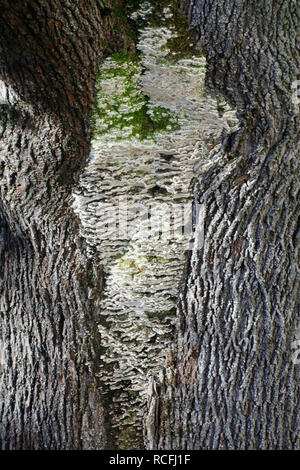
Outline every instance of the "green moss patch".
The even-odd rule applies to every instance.
[[[109,133],[111,139],[116,140],[135,138],[140,140],[149,139],[154,139],[156,133],[167,132],[173,131],[179,129],[179,118],[171,113],[167,108],[151,105],[148,97],[143,94],[139,82],[142,71],[142,66],[137,55],[121,54],[115,54],[107,59],[99,71],[97,82],[97,97],[95,105],[95,112],[93,117],[94,129],[94,137],[100,137]]]

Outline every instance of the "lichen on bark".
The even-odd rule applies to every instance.
[[[102,338],[102,369],[100,374],[106,395],[107,424],[110,428],[109,447],[125,449],[144,447],[143,418],[146,404],[148,383],[165,361],[174,338],[175,308],[187,240],[178,234],[183,227],[183,210],[191,207],[193,177],[202,160],[202,150],[212,145],[224,127],[228,129],[236,124],[235,113],[224,103],[223,116],[220,110],[222,104],[204,92],[205,60],[198,54],[174,55],[168,42],[178,34],[166,5],[159,24],[145,14],[139,33],[136,47],[138,54],[111,56],[102,64],[98,78],[95,125],[90,158],[75,196],[75,206],[82,223],[82,233],[87,242],[91,255],[99,253],[105,273],[105,288],[99,312],[99,328]],[[119,204],[127,205],[128,223],[133,229],[118,235],[117,226],[114,234],[112,215],[117,219],[120,213]],[[140,214],[142,209],[160,218],[151,233],[147,219]],[[172,215],[180,227],[168,233],[167,219]],[[138,22],[143,11],[142,7],[134,17]],[[145,11],[151,10],[145,3]]]

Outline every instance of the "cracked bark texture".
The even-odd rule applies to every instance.
[[[299,320],[299,221],[299,106],[293,96],[293,82],[299,78],[299,3],[292,1],[266,1],[184,0],[181,4],[197,37],[198,45],[206,50],[207,64],[206,84],[209,89],[222,95],[237,108],[240,129],[224,138],[223,145],[207,155],[207,164],[201,168],[195,190],[195,199],[205,207],[204,246],[196,244],[187,261],[184,285],[181,291],[178,310],[178,337],[174,355],[150,388],[145,434],[150,449],[299,449],[299,366],[292,362],[292,345]],[[202,228],[197,224],[195,238]]]
[[[0,378],[1,382],[0,415],[0,448],[5,449],[95,449],[105,447],[102,407],[97,374],[100,341],[95,322],[95,314],[102,289],[102,277],[98,261],[87,258],[84,244],[80,240],[77,220],[71,208],[71,190],[88,155],[90,144],[89,115],[95,92],[95,78],[101,58],[106,49],[127,47],[122,37],[122,24],[118,29],[111,2],[86,0],[61,1],[55,0],[20,1],[10,2],[2,0],[0,6],[1,143],[0,147],[1,195],[0,216],[1,236],[0,295],[1,309]]]
[[[207,156],[207,165],[202,166],[194,196],[206,209],[204,247],[195,247],[187,262],[178,311],[178,340],[174,353],[157,379],[150,384],[149,409],[144,434],[149,448],[176,449],[240,449],[299,448],[298,426],[299,398],[298,389],[299,367],[292,363],[291,345],[297,324],[297,247],[298,171],[298,110],[292,100],[292,84],[299,76],[299,44],[296,37],[300,10],[295,1],[186,0],[181,3],[201,47],[207,51],[207,87],[223,95],[237,110],[241,125],[238,131],[224,137],[223,145]],[[130,35],[123,37],[127,26],[115,18],[113,1],[75,0],[17,0],[13,2],[2,0],[0,4],[1,143],[0,148],[1,199],[0,212],[0,289],[1,303],[0,386],[0,444],[3,449],[102,449],[107,441],[98,375],[100,344],[95,315],[99,307],[102,284],[101,270],[97,259],[88,259],[85,243],[80,240],[77,221],[71,209],[71,191],[88,154],[90,137],[88,116],[94,97],[95,76],[103,54],[132,47]]]

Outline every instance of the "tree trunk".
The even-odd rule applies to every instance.
[[[0,281],[1,321],[0,368],[1,372],[0,427],[0,448],[5,449],[59,449],[104,448],[105,434],[97,373],[100,343],[95,317],[102,288],[101,270],[98,261],[87,258],[84,245],[78,235],[78,222],[71,209],[71,191],[89,152],[90,142],[89,115],[95,92],[95,78],[101,58],[106,47],[123,47],[122,34],[112,34],[116,21],[110,2],[100,1],[36,1],[18,0],[14,2],[2,1],[0,6],[1,138],[0,156],[1,160],[1,277]]]
[[[297,218],[299,184],[298,139],[299,113],[297,93],[299,66],[297,35],[300,12],[295,1],[274,1],[181,0],[181,7],[188,17],[199,47],[205,49],[207,58],[207,88],[225,97],[237,110],[240,126],[233,134],[224,136],[223,143],[209,154],[195,186],[195,203],[203,204],[206,218],[196,224],[194,248],[188,257],[178,309],[178,336],[173,354],[158,378],[153,380],[145,426],[146,446],[156,449],[299,449],[298,423],[299,405],[299,370],[293,349],[297,333],[297,273],[299,230]],[[4,449],[103,449],[110,440],[101,393],[97,316],[103,284],[99,260],[89,256],[85,241],[79,237],[79,224],[71,208],[71,193],[91,148],[89,116],[95,93],[95,78],[101,58],[106,54],[131,47],[131,30],[119,9],[124,0],[35,0],[1,0],[0,7],[0,175],[1,179],[0,228],[0,300],[1,304],[0,345],[0,446]]]
[[[180,296],[178,312],[178,338],[173,360],[153,386],[149,399],[149,412],[146,425],[149,447],[163,449],[299,449],[299,366],[293,354],[299,319],[299,280],[297,268],[299,264],[299,133],[299,101],[295,93],[299,69],[299,43],[297,37],[300,10],[294,1],[279,2],[194,0],[181,2],[201,47],[205,47],[207,58],[207,85],[209,89],[221,94],[236,107],[241,126],[238,131],[224,138],[223,145],[207,156],[207,165],[202,169],[195,187],[195,201],[203,205],[205,212],[204,222],[199,220],[196,229],[194,247],[187,262],[186,277]],[[197,237],[203,231],[204,244],[197,244]]]

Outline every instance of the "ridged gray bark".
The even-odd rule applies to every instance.
[[[114,23],[110,2],[41,0],[34,1],[18,0],[14,2],[1,1],[0,10],[1,138],[0,156],[1,162],[1,263],[0,267],[1,337],[0,448],[5,449],[97,449],[105,445],[102,408],[97,374],[100,340],[95,321],[95,314],[102,289],[102,276],[98,260],[88,260],[85,247],[79,237],[78,222],[71,208],[71,192],[89,153],[90,143],[89,116],[94,99],[96,74],[105,46],[122,44],[121,34],[112,34]]]
[[[204,231],[204,245],[195,245],[188,259],[184,284],[180,296],[178,311],[178,338],[173,357],[153,386],[149,398],[149,412],[146,424],[146,433],[149,448],[170,449],[299,449],[299,365],[294,362],[292,347],[299,321],[299,101],[294,93],[299,71],[299,3],[292,1],[256,1],[196,0],[181,2],[201,46],[205,49],[207,60],[207,85],[209,89],[224,96],[237,110],[240,126],[239,131],[224,137],[223,145],[207,155],[207,165],[201,169],[195,189],[195,200],[204,205],[205,211],[204,225],[195,229]]]

